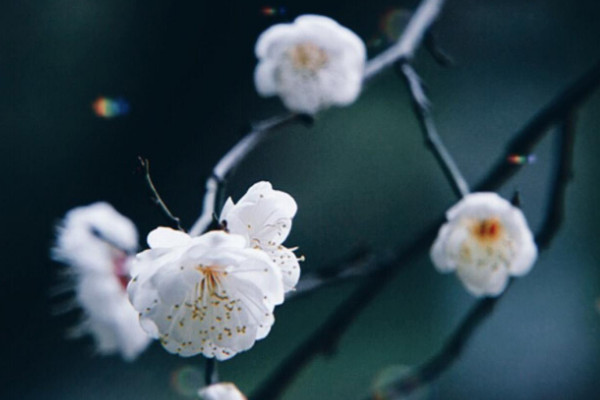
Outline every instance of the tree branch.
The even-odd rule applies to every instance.
[[[399,70],[404,78],[410,92],[414,111],[418,119],[425,137],[426,144],[433,153],[441,168],[451,185],[455,193],[459,198],[463,197],[469,193],[469,188],[467,183],[451,155],[445,147],[439,135],[431,113],[430,103],[423,89],[422,82],[419,76],[409,63],[398,64]]]
[[[138,160],[142,168],[144,168],[144,175],[146,182],[154,197],[154,201],[159,207],[166,217],[173,221],[179,230],[183,231],[183,227],[182,229],[179,218],[173,215],[159,194],[151,178],[149,160],[142,157],[138,155]]]
[[[312,334],[304,341],[259,385],[250,398],[256,400],[271,400],[277,398],[295,378],[300,371],[319,353],[330,353],[345,331],[358,315],[398,272],[424,251],[430,247],[444,218],[442,216],[437,223],[429,227],[415,240],[406,247],[383,257],[379,257],[374,261],[377,265],[374,273],[370,276],[343,302],[332,312],[330,317]],[[600,62],[592,69],[562,92],[537,114],[532,119],[526,126],[515,135],[512,143],[533,143],[531,147],[547,133],[548,126],[557,121],[551,110],[567,115],[560,110],[572,110],[581,105],[597,88],[600,83]],[[461,349],[464,343],[479,324],[491,310],[497,300],[488,299],[478,304],[459,328],[457,335],[448,346],[451,353]],[[502,156],[502,162],[495,165],[481,183],[476,186],[476,191],[496,189],[511,177],[513,173],[507,175],[506,170],[513,170],[515,166],[506,162],[506,156]],[[437,364],[448,366],[454,358],[446,359],[444,355]],[[430,366],[427,371],[436,370]]]

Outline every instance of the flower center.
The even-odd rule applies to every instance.
[[[486,243],[495,242],[503,236],[504,229],[501,223],[498,218],[493,217],[488,219],[479,220],[474,223],[471,229],[473,235],[478,241]]]
[[[217,266],[209,266],[199,265],[195,268],[202,274],[202,277],[198,287],[199,293],[198,295],[199,299],[203,299],[205,294],[207,294],[212,297],[215,297],[221,300],[225,300],[228,299],[224,290],[220,290],[221,280],[227,273]]]
[[[293,46],[289,52],[289,55],[295,68],[301,70],[307,70],[312,72],[316,72],[322,68],[328,61],[327,53],[321,47],[309,42],[305,42]]]

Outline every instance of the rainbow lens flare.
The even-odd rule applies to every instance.
[[[261,14],[269,17],[277,15],[284,15],[287,11],[288,10],[284,7],[275,7],[265,6],[261,8]]]
[[[508,163],[515,165],[533,164],[536,160],[536,156],[534,154],[526,155],[510,154],[507,158]]]
[[[107,119],[125,115],[129,113],[130,108],[129,104],[126,100],[122,98],[118,98],[114,99],[100,96],[92,104],[92,108],[95,114],[99,117],[105,118]]]

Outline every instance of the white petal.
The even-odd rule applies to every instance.
[[[214,384],[203,388],[198,392],[199,396],[204,400],[246,400],[246,398],[237,388],[233,383],[225,382]]]
[[[508,275],[507,270],[503,268],[493,269],[488,267],[476,268],[463,268],[459,266],[457,270],[457,274],[469,292],[475,296],[497,296],[503,292],[508,282]]]
[[[255,69],[254,74],[254,82],[258,93],[262,96],[268,97],[277,94],[277,84],[276,80],[277,68],[278,64],[270,60],[266,60],[259,63]]]
[[[300,268],[298,259],[294,253],[286,247],[281,245],[267,249],[266,250],[275,265],[280,269],[284,287],[284,291],[287,292],[294,289],[300,278]]]
[[[259,182],[251,187],[235,206],[229,206],[221,213],[221,221],[226,221],[228,230],[233,233],[245,236],[249,242],[255,242],[262,245],[274,245],[281,244],[287,237],[291,229],[291,221],[297,210],[296,201],[288,194],[281,191],[273,190],[269,182]]]
[[[259,288],[262,293],[261,299],[267,300],[271,304],[277,305],[282,303],[284,299],[284,293],[281,272],[270,260],[264,252],[258,250],[248,249],[248,254],[255,253],[229,273],[238,280],[243,280]]]
[[[191,240],[190,236],[183,232],[166,227],[158,227],[149,233],[147,238],[147,242],[150,248],[154,249],[163,248],[169,248],[179,246],[184,246]]]

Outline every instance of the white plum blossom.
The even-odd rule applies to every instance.
[[[265,252],[247,247],[244,236],[218,231],[212,231],[196,237],[168,228],[160,227],[150,232],[147,239],[150,249],[138,254],[133,278],[128,287],[131,302],[140,313],[140,322],[146,331],[161,342],[167,351],[186,357],[201,353],[206,357],[224,360],[252,347],[256,340],[266,337],[274,321],[273,308],[284,301],[281,273]]]
[[[467,290],[475,296],[499,296],[506,287],[510,276],[523,276],[529,272],[537,258],[537,248],[522,211],[494,193],[482,192],[467,195],[447,212],[448,221],[441,228],[431,250],[431,258],[437,270],[444,273],[455,271]]]
[[[83,207],[78,207],[68,212],[58,227],[56,243],[52,251],[53,258],[69,266],[68,275],[73,281],[76,301],[83,310],[84,318],[77,330],[81,334],[92,334],[99,354],[120,353],[124,359],[131,360],[138,356],[147,346],[151,340],[141,328],[138,321],[138,314],[128,300],[126,289],[129,278],[129,268],[137,247],[138,238],[136,228],[130,220],[120,214],[110,204],[99,202]]]
[[[239,390],[233,383],[227,382],[221,382],[223,383],[218,383],[202,388],[198,393],[200,397],[204,400],[248,400]]]
[[[364,43],[356,34],[327,17],[315,15],[304,15],[299,17],[292,23],[274,25],[261,34],[256,43],[255,52],[259,61],[254,74],[255,85],[259,94],[263,96],[278,95],[289,110],[300,113],[313,114],[332,105],[348,105],[354,102],[360,93],[366,59],[366,52]]]
[[[257,183],[250,187],[245,195],[235,204],[231,198],[226,201],[219,219],[230,233],[241,235],[246,238],[248,246],[265,251],[273,261],[281,270],[285,292],[293,290],[299,279],[300,275],[299,261],[291,249],[286,248],[282,244],[290,233],[293,218],[297,211],[297,205],[293,198],[287,193],[273,189],[269,182],[263,181]]]

